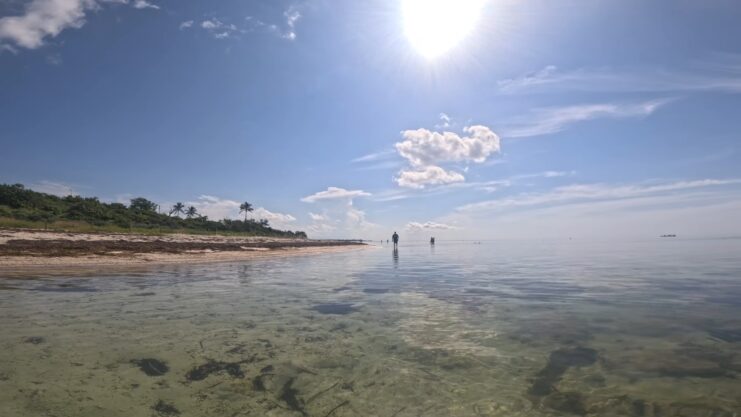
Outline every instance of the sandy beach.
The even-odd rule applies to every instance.
[[[274,256],[289,256],[315,254],[364,248],[368,246],[356,241],[292,239],[283,238],[172,234],[155,236],[131,234],[102,234],[53,232],[29,230],[0,230],[0,271],[41,271],[56,268],[101,267],[131,267],[158,264],[168,264],[239,261]]]

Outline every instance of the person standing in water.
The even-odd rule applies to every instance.
[[[397,247],[398,245],[399,240],[399,236],[395,231],[392,236],[392,239],[394,247]]]

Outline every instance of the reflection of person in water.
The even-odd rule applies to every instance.
[[[395,247],[393,250],[392,254],[393,260],[394,268],[397,268],[398,267],[399,255],[398,248]]]
[[[433,237],[431,237],[430,242],[431,245],[435,245],[435,238]]]
[[[395,231],[393,235],[392,234],[392,239],[394,247],[396,248],[398,245],[399,240],[399,236]]]

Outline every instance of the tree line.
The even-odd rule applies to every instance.
[[[62,197],[34,191],[26,188],[21,184],[0,184],[0,217],[48,224],[63,220],[81,222],[96,226],[113,226],[130,229],[135,228],[177,230],[200,232],[230,232],[266,236],[307,238],[306,233],[301,231],[283,231],[271,228],[267,219],[249,219],[248,215],[254,210],[252,204],[245,202],[240,205],[240,214],[244,212],[244,220],[225,219],[216,221],[200,214],[195,206],[187,206],[180,202],[163,211],[158,204],[145,198],[139,197],[131,199],[129,204],[101,202],[97,197],[84,197],[73,195]]]

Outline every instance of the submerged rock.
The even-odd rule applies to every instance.
[[[293,387],[293,384],[296,378],[290,378],[284,385],[281,392],[280,397],[289,407],[291,409],[300,413],[304,416],[308,415],[305,410],[303,401],[298,397],[298,390]]]
[[[46,341],[44,337],[34,336],[33,336],[25,339],[24,338],[24,343],[28,343],[36,345],[43,343]]]
[[[554,392],[543,399],[542,405],[548,408],[564,413],[578,415],[585,415],[587,411],[584,403],[584,399],[583,395],[577,392]]]
[[[353,304],[347,303],[328,303],[324,304],[319,304],[312,307],[312,310],[316,311],[322,314],[342,315],[346,315],[357,311],[358,310]]]
[[[225,372],[232,377],[241,379],[245,377],[240,365],[243,362],[232,362],[234,363],[215,361],[210,361],[191,370],[186,374],[186,379],[189,381],[200,381],[205,379],[210,375],[216,373]]]
[[[529,391],[531,395],[541,397],[551,394],[554,390],[553,385],[557,383],[566,371],[571,367],[580,367],[592,365],[596,362],[598,355],[596,350],[584,347],[574,347],[576,348],[561,349],[551,352],[547,364],[537,375]]]
[[[160,416],[169,416],[180,415],[180,411],[173,405],[160,400],[151,408]]]
[[[137,359],[130,361],[134,364],[148,376],[161,376],[165,374],[170,370],[166,362],[157,359],[151,358],[146,358],[144,359]]]

